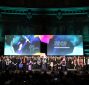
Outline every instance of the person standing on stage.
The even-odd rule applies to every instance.
[[[41,58],[39,56],[37,60],[38,69],[42,68],[41,67]]]
[[[22,71],[23,69],[23,63],[21,61],[19,64],[19,70]]]
[[[42,60],[42,69],[43,71],[47,71],[47,64],[46,57],[43,57]]]
[[[28,64],[28,71],[32,71],[32,61],[30,60]]]
[[[22,59],[23,66],[23,70],[26,71],[26,66],[27,60],[26,56],[23,56]]]
[[[53,71],[53,65],[54,67],[52,60],[50,63],[51,71]]]
[[[66,60],[64,56],[61,62],[61,71],[64,72],[67,70],[66,64]]]
[[[1,67],[2,71],[5,71],[6,69],[6,64],[5,57],[2,57],[1,60]]]
[[[10,57],[6,57],[6,61],[5,59],[6,65],[6,70],[9,70],[11,61],[9,58]]]

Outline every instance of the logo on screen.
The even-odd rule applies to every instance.
[[[54,48],[70,48],[68,45],[67,47],[68,43],[67,41],[54,41]]]

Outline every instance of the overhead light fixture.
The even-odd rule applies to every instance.
[[[57,12],[57,16],[58,20],[61,20],[63,16],[62,17],[62,12],[60,10]]]
[[[32,14],[31,10],[28,10],[27,15],[26,15],[28,20],[30,20],[32,18]]]

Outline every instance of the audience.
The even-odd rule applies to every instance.
[[[69,72],[66,74],[64,74],[60,72],[58,73],[52,72],[49,74],[45,71],[46,72],[41,73],[43,72],[35,71],[36,72],[30,71],[31,72],[27,71],[29,72],[23,71],[15,72],[11,72],[7,70],[8,71],[2,72],[0,72],[0,84],[3,85],[44,85],[42,84],[48,85],[52,85],[50,84],[55,85],[67,85],[65,84],[70,85],[81,84],[79,85],[86,83],[87,81],[87,85],[89,80],[89,75],[78,75],[75,73]]]
[[[55,59],[55,57],[52,58],[52,57],[48,57],[48,59],[46,63],[45,59],[43,60],[43,63],[41,62],[42,60],[39,60],[39,62],[37,61],[37,57],[34,57],[35,59],[33,59],[34,58],[28,57],[27,59],[25,59],[26,61],[25,61],[25,64],[23,62],[21,62],[22,61],[23,57],[22,58],[21,57],[8,57],[6,56],[6,57],[0,57],[0,85],[43,85],[44,83],[45,85],[51,85],[52,84],[52,85],[65,85],[68,84],[68,85],[76,85],[76,84],[80,84],[81,85],[82,84],[83,85],[83,84],[88,84],[88,81],[89,81],[89,74],[88,74],[87,65],[85,65],[84,68],[77,71],[71,71],[64,68],[65,67],[65,65],[68,65],[68,63],[67,62],[66,63],[64,62],[66,60],[62,58],[59,58],[58,57]],[[33,70],[33,67],[35,68],[35,66],[32,66],[34,64],[34,65],[37,65],[37,64],[34,63],[37,63],[38,62],[38,65],[40,65],[40,63],[43,64],[43,66],[42,65],[40,66],[42,70],[40,70],[38,71],[38,70]],[[51,69],[51,67],[50,67],[50,70],[48,70],[48,69],[46,70],[46,68],[48,68],[47,63],[48,62],[49,66],[51,65],[49,63],[54,62],[53,64],[53,69]],[[56,64],[59,64],[60,69],[55,70],[55,66],[56,66]],[[68,60],[71,65],[72,59],[70,58],[71,60]],[[54,62],[54,61],[57,61],[57,63]],[[39,67],[39,66],[36,66],[36,68]],[[60,64],[59,61],[61,62],[61,65]],[[61,62],[61,59],[63,62]],[[60,59],[58,60],[58,59]],[[28,62],[26,63],[26,62]],[[27,66],[29,66],[27,67]],[[23,67],[25,67],[23,68]],[[25,58],[26,58],[26,57]],[[42,58],[41,58],[42,59]],[[70,62],[71,61],[71,62]],[[72,63],[73,64],[73,63]],[[71,66],[70,66],[71,67]],[[24,69],[25,68],[25,69]]]

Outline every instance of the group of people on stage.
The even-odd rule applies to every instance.
[[[69,69],[67,68],[72,69],[77,69],[77,66],[79,69],[80,65],[82,67],[84,66],[80,63],[79,65],[78,58],[74,57],[76,58],[70,57],[64,57],[66,56],[58,57],[49,57],[45,56],[45,58],[42,54],[42,56],[31,56],[33,57],[27,56],[4,56],[0,57],[0,70],[26,70],[30,71],[34,70],[39,69],[43,71],[47,71],[51,70],[49,71],[58,70],[64,70],[62,71]]]

